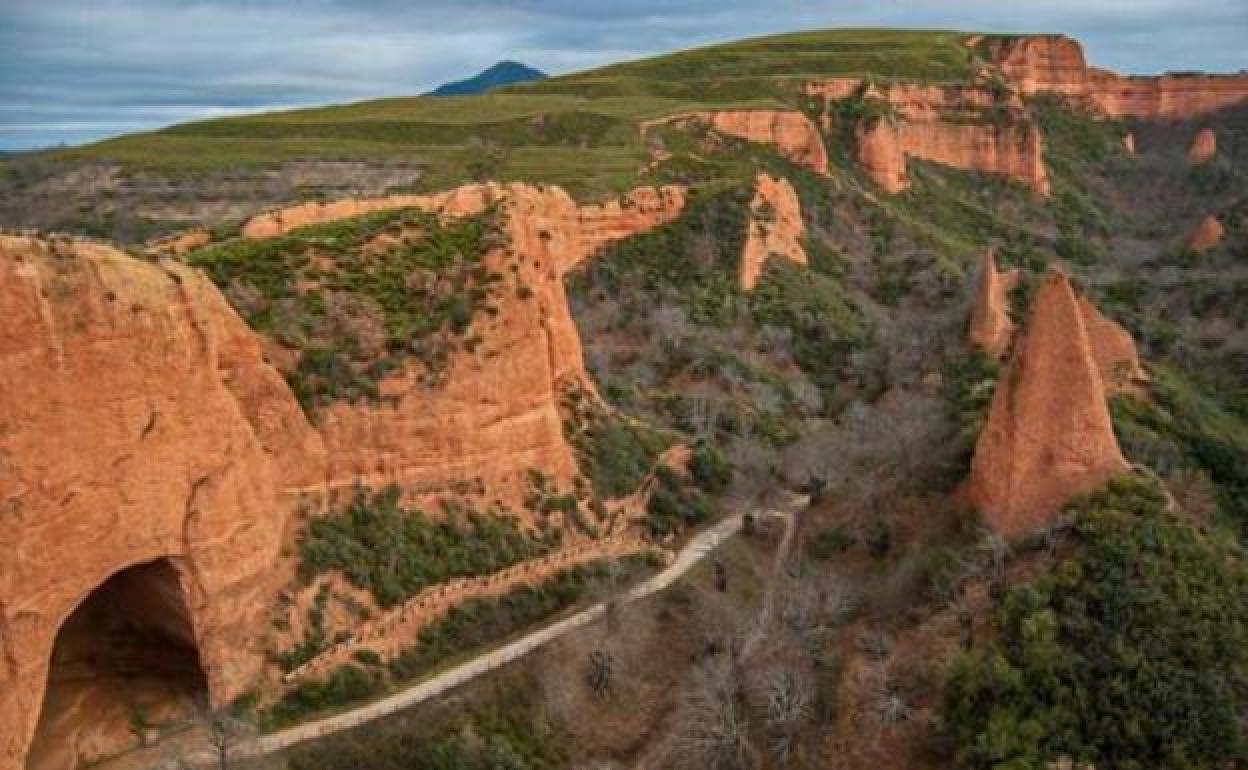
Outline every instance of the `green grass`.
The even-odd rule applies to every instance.
[[[483,95],[450,97],[403,97],[194,122],[50,153],[51,159],[116,161],[128,169],[179,175],[232,168],[271,167],[294,159],[328,159],[399,162],[422,169],[421,188],[449,186],[471,178],[465,171],[483,147],[523,149],[528,158],[496,169],[499,178],[563,184],[576,194],[598,197],[634,184],[645,159],[637,124],[648,119],[699,109],[800,107],[799,82],[814,77],[868,75],[936,81],[966,81],[972,57],[959,32],[846,29],[792,34],[727,43],[504,88]],[[605,162],[610,171],[583,178],[583,172]]]

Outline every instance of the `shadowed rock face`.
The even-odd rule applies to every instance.
[[[1225,234],[1224,228],[1217,218],[1212,215],[1208,215],[1204,218],[1193,232],[1188,241],[1188,248],[1197,253],[1202,253],[1216,247],[1221,241]]]
[[[1056,271],[1049,274],[1035,296],[1026,324],[1012,357],[995,390],[989,417],[977,444],[968,485],[968,499],[983,514],[988,525],[1007,537],[1019,537],[1040,526],[1071,497],[1092,490],[1128,468],[1113,433],[1101,371],[1094,354],[1087,322],[1066,276]]]
[[[751,218],[739,270],[739,286],[747,291],[755,287],[769,256],[776,255],[803,265],[807,263],[807,256],[801,242],[804,228],[798,196],[787,179],[773,177],[766,173],[760,173],[756,180],[754,197],[751,203]]]
[[[1064,94],[1082,101],[1089,107],[1109,117],[1132,117],[1146,119],[1177,120],[1194,117],[1248,100],[1248,75],[1196,75],[1124,76],[1087,66],[1082,48],[1077,41],[1062,35],[992,38],[988,43],[992,60],[1022,92],[1028,94],[1046,91]]]
[[[178,262],[151,264],[98,244],[0,236],[0,442],[0,506],[7,528],[0,550],[0,769],[21,768],[39,717],[53,641],[72,610],[110,577],[134,565],[166,559],[185,594],[191,629],[209,693],[218,704],[236,697],[263,668],[263,616],[286,573],[276,567],[295,501],[356,483],[399,483],[410,489],[480,477],[506,498],[506,484],[534,466],[566,479],[576,474],[576,462],[563,437],[558,409],[559,384],[584,376],[579,340],[563,293],[562,274],[611,240],[647,229],[678,216],[686,201],[681,188],[643,188],[616,202],[580,207],[560,189],[483,184],[419,201],[384,199],[299,207],[252,220],[246,230],[258,237],[275,235],[297,226],[396,205],[424,205],[450,217],[476,213],[489,205],[499,205],[508,242],[484,257],[487,265],[500,272],[513,265],[532,296],[500,298],[497,315],[473,325],[484,341],[479,351],[454,359],[445,386],[429,389],[402,372],[381,384],[395,405],[335,404],[311,426],[282,376],[263,359],[259,341],[206,276]]]

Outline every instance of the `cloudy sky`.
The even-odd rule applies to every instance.
[[[0,150],[85,141],[218,114],[419,93],[443,81],[466,76],[502,58],[518,59],[553,74],[710,42],[784,31],[841,26],[933,27],[990,31],[1061,31],[1082,39],[1093,63],[1122,71],[1143,73],[1183,69],[1230,71],[1248,68],[1248,0],[930,0],[855,2],[831,0],[267,0],[0,0]]]

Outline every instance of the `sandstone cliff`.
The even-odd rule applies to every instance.
[[[0,725],[0,769],[20,768],[39,717],[51,647],[64,620],[84,598],[121,569],[167,558],[185,594],[196,646],[213,700],[224,703],[250,685],[263,665],[262,617],[286,572],[276,565],[295,500],[357,483],[400,483],[410,491],[479,479],[504,498],[531,467],[568,479],[577,473],[575,459],[563,436],[557,402],[561,384],[572,379],[587,385],[576,331],[563,293],[562,274],[608,242],[654,226],[678,215],[685,201],[681,188],[641,189],[619,201],[580,207],[560,189],[483,184],[433,196],[307,205],[258,217],[245,228],[255,237],[273,236],[296,226],[395,205],[421,205],[457,217],[497,204],[503,213],[507,241],[485,257],[488,265],[530,290],[500,297],[496,314],[473,323],[483,345],[455,356],[445,386],[429,388],[402,372],[382,383],[394,405],[335,403],[312,427],[281,376],[261,355],[261,343],[204,275],[177,262],[147,263],[94,243],[0,237],[0,394],[0,506],[8,535],[0,544]]]
[[[62,622],[89,593],[120,569],[168,558],[184,591],[201,663],[213,698],[222,703],[240,692],[264,662],[253,641],[273,589],[272,576],[290,506],[284,491],[298,476],[298,466],[286,457],[315,456],[321,447],[279,374],[263,362],[256,339],[205,277],[176,263],[147,264],[101,245],[0,236],[0,307],[6,320],[0,338],[0,496],[6,535],[0,543],[0,734],[0,768],[20,768],[39,716],[51,647]]]
[[[1187,159],[1190,165],[1196,166],[1207,163],[1215,158],[1217,151],[1217,138],[1213,130],[1209,128],[1203,128],[1195,136],[1187,152]]]
[[[303,205],[263,215],[248,222],[243,231],[253,237],[271,237],[302,226],[389,208],[419,207],[452,217],[476,214],[491,205],[500,206],[508,244],[484,256],[489,270],[512,278],[517,286],[498,295],[493,316],[478,318],[470,331],[484,340],[477,349],[453,354],[445,383],[436,388],[422,387],[413,372],[401,372],[382,382],[383,392],[392,397],[392,405],[337,402],[317,417],[328,457],[324,485],[331,489],[349,488],[359,481],[375,486],[397,482],[411,491],[433,490],[467,480],[479,480],[497,499],[517,503],[528,493],[528,469],[539,468],[563,485],[578,473],[575,459],[562,433],[558,394],[569,381],[592,392],[592,383],[584,372],[579,339],[567,305],[561,276],[608,242],[650,229],[679,215],[686,199],[680,187],[640,188],[621,200],[581,207],[559,188],[489,184],[469,186],[433,196],[397,196]]]
[[[1248,75],[1198,75],[1124,76],[1087,66],[1081,44],[1063,35],[994,37],[985,42],[990,58],[1024,94],[1048,91],[1064,94],[1077,99],[1108,117],[1132,117],[1146,119],[1174,120],[1190,118],[1248,101]]]
[[[1224,227],[1214,215],[1208,215],[1200,223],[1190,236],[1187,245],[1189,249],[1197,253],[1203,253],[1217,246],[1225,235]]]
[[[693,124],[703,124],[724,135],[748,141],[774,146],[779,153],[793,162],[820,174],[827,174],[828,160],[826,150],[817,127],[801,112],[782,110],[730,110],[681,113],[642,123],[641,128],[643,136],[654,127],[660,125],[679,126]]]
[[[988,420],[976,446],[968,486],[968,499],[984,516],[988,526],[1008,537],[1019,537],[1042,525],[1069,497],[1093,490],[1127,468],[1112,429],[1101,370],[1095,358],[1085,316],[1066,277],[1055,270],[1046,277],[1033,302],[1022,334],[995,390]]]
[[[1014,331],[1014,324],[1009,314],[1009,292],[1018,283],[1019,273],[1016,268],[1003,274],[998,271],[992,251],[986,251],[983,259],[976,296],[971,313],[968,335],[970,342],[996,358],[1001,358],[1008,350]]]
[[[1038,128],[1029,120],[1017,95],[1009,93],[999,94],[980,87],[938,86],[904,83],[865,86],[855,79],[838,78],[807,83],[804,92],[825,102],[825,117],[832,102],[854,96],[885,107],[889,115],[861,122],[856,128],[859,160],[868,176],[891,194],[909,187],[905,161],[911,157],[930,161],[965,170],[1004,175],[1024,183],[1041,195],[1048,196],[1050,187],[1047,170],[1043,161],[1043,138]]]
[[[805,232],[798,197],[790,182],[783,178],[776,178],[764,172],[757,175],[748,231],[739,269],[739,286],[747,292],[755,287],[768,257],[776,255],[804,265],[808,262],[801,240]]]

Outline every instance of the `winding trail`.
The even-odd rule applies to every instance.
[[[589,625],[604,617],[608,604],[600,603],[548,625],[398,692],[342,713],[249,740],[233,749],[230,756],[235,759],[256,759],[300,744],[359,726],[437,697],[475,678],[506,665],[571,632]],[[728,517],[694,536],[666,568],[620,595],[615,601],[624,603],[633,602],[663,591],[685,575],[723,542],[741,531],[744,514],[736,514]],[[205,749],[192,754],[182,761],[196,766],[214,763],[217,756]],[[787,512],[772,510],[763,515],[788,518]]]

